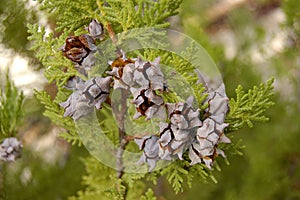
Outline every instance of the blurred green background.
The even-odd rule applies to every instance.
[[[178,30],[190,36],[200,43],[208,52],[216,63],[223,76],[228,96],[233,98],[235,88],[240,84],[247,90],[265,80],[275,76],[275,95],[273,99],[276,104],[266,113],[271,119],[266,123],[256,123],[253,128],[248,128],[232,133],[246,146],[243,150],[243,156],[231,155],[227,153],[230,166],[220,160],[222,171],[214,173],[219,183],[201,183],[195,180],[193,187],[175,197],[168,183],[163,183],[159,190],[166,199],[242,199],[300,199],[300,128],[300,5],[299,0],[184,0],[181,9],[179,16],[170,18],[171,28]],[[28,89],[24,110],[25,114],[19,134],[24,146],[23,157],[16,162],[2,165],[0,177],[0,197],[4,199],[66,199],[81,188],[81,176],[85,174],[84,165],[80,159],[89,155],[83,147],[72,146],[63,140],[56,137],[60,129],[54,125],[42,115],[43,108],[32,95],[31,88],[43,88],[51,94],[54,86],[45,83],[45,81],[28,83],[22,74],[42,79],[42,70],[34,56],[34,52],[27,50],[30,44],[27,39],[27,23],[38,23],[46,26],[49,31],[55,29],[55,16],[51,16],[38,10],[36,2],[17,0],[1,0],[0,7],[0,54],[2,73],[5,66],[10,68],[12,78],[20,89]],[[24,70],[20,64],[28,63],[29,67],[24,71],[18,72],[18,68]]]

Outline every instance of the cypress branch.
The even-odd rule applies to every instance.
[[[49,95],[44,91],[39,91],[35,90],[35,94],[38,100],[44,105],[46,110],[45,109],[44,116],[45,116],[49,118],[57,125],[62,127],[66,129],[67,131],[60,134],[62,137],[73,144],[78,144],[78,146],[81,146],[81,141],[78,135],[73,121],[71,118],[65,117],[63,116],[64,110],[63,108],[59,106],[56,102],[52,101],[50,95]]]
[[[267,116],[264,115],[267,109],[275,104],[271,99],[274,93],[273,90],[274,77],[265,83],[261,83],[259,86],[255,86],[251,89],[246,92],[244,91],[242,86],[240,84],[235,91],[236,93],[236,99],[232,98],[229,103],[230,111],[226,118],[226,122],[229,123],[229,127],[227,127],[226,132],[230,132],[235,131],[242,128],[247,125],[251,128],[253,126],[253,122],[265,122],[269,120]]]
[[[24,102],[24,96],[23,92],[18,90],[9,76],[9,70],[7,70],[4,77],[0,75],[0,126],[0,141],[5,138],[8,137],[12,137],[16,136],[21,120],[23,113],[22,107]],[[1,81],[4,80],[3,82]]]
[[[64,109],[58,103],[65,101],[71,92],[64,89],[64,85],[71,77],[80,75],[74,68],[72,62],[63,57],[59,49],[64,43],[67,36],[71,34],[86,33],[83,29],[93,18],[104,24],[105,30],[114,44],[108,47],[102,45],[101,41],[97,44],[98,48],[96,56],[98,62],[86,77],[81,75],[83,81],[96,75],[102,77],[107,67],[107,61],[115,59],[105,55],[111,55],[116,50],[117,42],[122,41],[122,35],[117,40],[116,35],[124,31],[132,30],[130,37],[145,37],[141,41],[141,45],[150,46],[149,40],[159,47],[165,47],[163,40],[166,36],[158,32],[153,34],[135,32],[131,29],[152,27],[157,28],[164,28],[169,26],[167,18],[178,13],[181,0],[163,0],[159,1],[147,0],[109,0],[105,1],[97,0],[75,2],[70,0],[59,1],[55,0],[39,0],[42,9],[59,16],[56,31],[63,31],[62,36],[56,37],[52,34],[46,35],[45,28],[41,28],[36,25],[29,25],[30,38],[33,42],[32,49],[45,67],[45,75],[50,82],[55,82],[58,87],[58,93],[53,101],[45,91],[35,91],[37,97],[46,108],[44,115],[50,118],[54,123],[66,129],[60,135],[73,144],[82,144],[77,134],[73,120],[69,117],[64,117]],[[199,163],[191,166],[188,161],[188,156],[184,154],[184,160],[174,162],[162,170],[142,175],[133,175],[124,173],[122,158],[123,152],[130,144],[126,146],[129,141],[123,126],[124,116],[127,110],[127,96],[122,98],[121,109],[115,107],[120,105],[111,105],[113,109],[104,104],[102,109],[97,113],[100,120],[100,125],[104,133],[119,146],[117,153],[117,176],[113,176],[116,172],[104,166],[94,159],[89,158],[84,160],[88,174],[83,177],[83,183],[87,188],[83,191],[78,192],[78,196],[71,199],[92,199],[96,198],[117,199],[136,199],[141,197],[146,186],[142,181],[149,180],[156,183],[158,177],[164,175],[176,193],[183,191],[185,185],[191,187],[193,179],[198,178],[205,183],[209,177],[212,181],[217,182],[211,172],[204,165]],[[170,93],[162,94],[162,98],[170,103],[184,102],[187,96],[191,95],[190,90],[196,98],[199,110],[204,111],[209,105],[203,103],[207,97],[206,88],[199,84],[195,68],[190,61],[195,59],[195,47],[192,43],[183,53],[186,59],[182,58],[174,53],[157,50],[147,49],[131,52],[127,55],[138,55],[147,60],[153,60],[159,56],[161,57],[161,63],[172,67],[184,80],[184,84],[189,85],[190,89],[180,96],[170,88]],[[230,111],[226,119],[229,124],[225,132],[235,131],[247,125],[251,127],[255,121],[264,121],[268,119],[264,114],[267,108],[274,104],[271,100],[274,78],[265,83],[246,92],[239,86],[236,90],[236,99],[230,99]],[[116,117],[121,126],[118,131],[116,127],[112,126],[112,115],[110,111],[114,109],[118,111]],[[240,145],[226,145],[222,149],[238,153]],[[141,199],[155,199],[153,191],[149,189]],[[139,182],[143,186],[140,191],[134,182]]]

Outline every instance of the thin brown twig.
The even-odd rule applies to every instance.
[[[124,117],[127,111],[127,104],[126,104],[128,93],[126,90],[122,89],[121,91],[120,108],[118,104],[112,104],[112,102],[110,98],[106,103],[110,105],[112,109],[115,114],[116,119],[118,123],[119,129],[118,128],[119,136],[119,146],[116,153],[116,158],[117,178],[121,179],[124,173],[123,156],[124,151],[129,141],[127,137],[126,133],[124,130]],[[109,36],[111,39],[117,50],[117,56],[119,57],[121,54],[117,44],[117,37],[110,22],[105,22],[104,25],[107,31]],[[102,15],[103,16],[105,16],[105,14],[102,8],[103,8],[103,2],[97,0],[97,4],[99,8]],[[121,192],[121,187],[122,183],[118,182],[116,186],[117,190]],[[126,199],[126,193],[125,191],[123,198],[124,199]]]
[[[117,46],[117,38],[115,33],[112,27],[111,23],[108,22],[106,25],[106,28],[110,38],[112,39],[113,43],[113,44]]]
[[[122,178],[122,177],[124,173],[123,159],[123,155],[125,148],[128,143],[128,140],[126,138],[126,134],[120,127],[119,130],[119,145],[120,145],[117,151],[116,155],[117,175],[117,176],[119,179]]]
[[[124,130],[124,117],[127,111],[127,99],[128,93],[126,90],[122,89],[121,88],[120,102],[121,100],[119,109],[118,110],[118,105],[114,105],[114,107],[116,115],[116,119],[118,120],[119,129],[119,146],[116,155],[117,179],[121,179],[124,173],[123,156],[124,151],[129,141],[127,138],[126,132]],[[121,188],[121,184],[123,183],[119,183],[117,184],[117,188],[120,192]],[[126,198],[126,190],[123,197],[125,200]]]

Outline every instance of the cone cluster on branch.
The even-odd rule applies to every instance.
[[[11,161],[15,161],[16,159],[17,158],[21,156],[22,146],[22,145],[18,140],[18,139],[14,137],[10,137],[3,140],[3,141],[0,145],[0,160],[7,162]]]
[[[225,156],[224,152],[217,148],[219,143],[230,143],[230,140],[224,135],[224,129],[229,125],[224,123],[226,115],[228,111],[228,100],[223,83],[217,89],[213,89],[208,86],[206,88],[207,97],[203,104],[208,103],[207,109],[201,110],[193,105],[194,97],[190,96],[185,102],[170,103],[164,101],[162,94],[168,92],[167,82],[159,66],[160,58],[157,58],[153,61],[144,61],[140,58],[126,58],[124,53],[122,56],[113,61],[108,62],[110,69],[103,77],[95,77],[84,81],[78,78],[72,82],[74,92],[70,96],[65,102],[59,103],[65,110],[64,116],[70,116],[76,121],[90,112],[92,112],[94,108],[101,109],[101,105],[105,102],[110,102],[109,97],[111,90],[127,90],[132,98],[131,102],[134,106],[136,111],[133,118],[135,119],[144,116],[146,121],[156,117],[161,120],[159,126],[160,132],[142,137],[137,136],[133,139],[143,152],[139,162],[146,163],[150,166],[149,171],[153,170],[159,160],[186,159],[184,155],[186,151],[192,164],[203,163],[210,169],[216,156],[219,155]],[[71,37],[67,38],[66,43],[63,49],[63,55],[74,62],[77,68],[84,67],[82,68],[91,67],[94,63],[93,58],[93,52],[98,49],[94,41],[102,37],[103,31],[103,26],[94,19],[88,27],[89,34]]]
[[[155,138],[147,136],[140,138],[136,138],[135,141],[143,152],[143,155],[140,160],[150,164],[150,170],[154,169],[156,163],[159,159],[164,160],[171,160],[175,158],[184,159],[183,155],[188,149],[188,156],[191,161],[191,165],[199,163],[203,163],[210,169],[217,154],[225,157],[224,152],[220,149],[217,148],[219,143],[231,143],[230,139],[225,136],[224,129],[229,125],[225,123],[224,124],[225,116],[228,110],[228,99],[225,93],[224,87],[220,86],[216,91],[212,90],[207,92],[209,93],[207,100],[209,106],[204,112],[210,115],[202,121],[200,119],[200,109],[193,109],[193,98],[191,95],[185,102],[171,103],[165,103],[168,116],[169,123],[164,122],[160,122],[160,131],[159,136],[155,136]],[[153,145],[153,140],[157,141],[155,145]]]

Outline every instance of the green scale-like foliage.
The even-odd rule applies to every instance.
[[[0,75],[0,130],[0,143],[4,138],[9,137],[14,137],[17,133],[21,120],[23,114],[22,110],[22,106],[24,101],[24,97],[23,92],[19,92],[19,91],[9,77],[9,72],[7,71],[5,76]]]
[[[61,136],[69,142],[73,144],[73,145],[76,144],[81,145],[81,141],[77,133],[74,122],[71,118],[67,118],[63,116],[64,112],[64,110],[61,106],[60,107],[56,101],[52,101],[50,95],[49,95],[44,91],[39,91],[35,91],[36,96],[45,107],[46,111],[44,113],[45,116],[50,118],[54,123],[66,129],[66,132],[64,132],[60,133]]]
[[[34,41],[34,42],[30,48],[36,52],[36,56],[40,61],[45,68],[46,66],[45,75],[49,82],[53,82],[55,81],[59,88],[65,84],[69,78],[73,76],[78,75],[78,72],[72,67],[72,63],[64,58],[60,50],[59,50],[63,45],[67,36],[67,33],[63,34],[59,38],[54,38],[54,35],[51,33],[46,36],[46,32],[44,27],[40,27],[37,25],[28,25],[28,32],[32,35],[27,39]],[[68,72],[66,72],[66,67]]]
[[[103,7],[103,15],[106,20],[117,25],[121,26],[123,31],[129,30],[133,28],[145,28],[149,27],[154,28],[165,28],[169,26],[169,23],[165,21],[168,17],[178,14],[178,9],[182,1],[180,0],[163,0],[156,2],[152,0],[140,0],[135,1],[131,0],[108,0],[107,3],[111,6]]]
[[[70,197],[71,200],[77,200],[108,199],[114,199],[118,200],[123,198],[125,192],[128,199],[145,199],[145,200],[153,198],[153,192],[148,191],[143,195],[145,188],[145,184],[139,179],[144,178],[145,174],[124,174],[123,180],[117,179],[114,175],[114,170],[100,163],[95,158],[89,157],[82,160],[85,164],[87,173],[83,177],[83,184],[87,188],[83,191],[79,191],[76,196]],[[115,187],[116,183],[119,184],[117,188]],[[125,187],[128,186],[128,188]]]
[[[97,5],[97,1],[95,0],[83,1],[78,1],[66,0],[62,1],[50,0],[41,0],[37,1],[41,4],[40,10],[46,10],[47,12],[55,14],[55,16],[58,16],[57,26],[57,31],[61,31],[69,33],[73,32],[81,28],[90,22],[91,19],[98,17],[100,13]]]
[[[54,14],[58,16],[57,31],[72,32],[76,31],[86,25],[92,19],[96,19],[104,24],[111,23],[115,26],[120,26],[123,28],[118,31],[125,31],[133,28],[146,27],[164,28],[169,26],[169,22],[164,21],[169,17],[177,14],[182,0],[162,0],[158,2],[150,0],[111,0],[105,1],[99,0],[81,1],[63,0],[65,1],[47,0],[39,0],[42,9]]]
[[[236,90],[236,99],[232,98],[229,103],[230,111],[226,119],[226,122],[229,123],[229,127],[227,129],[228,132],[237,130],[247,125],[252,128],[254,122],[266,122],[268,119],[264,114],[267,109],[274,104],[270,99],[273,94],[272,89],[273,91],[273,87],[274,77],[265,83],[261,83],[259,87],[255,86],[247,92],[245,92],[240,84]]]

